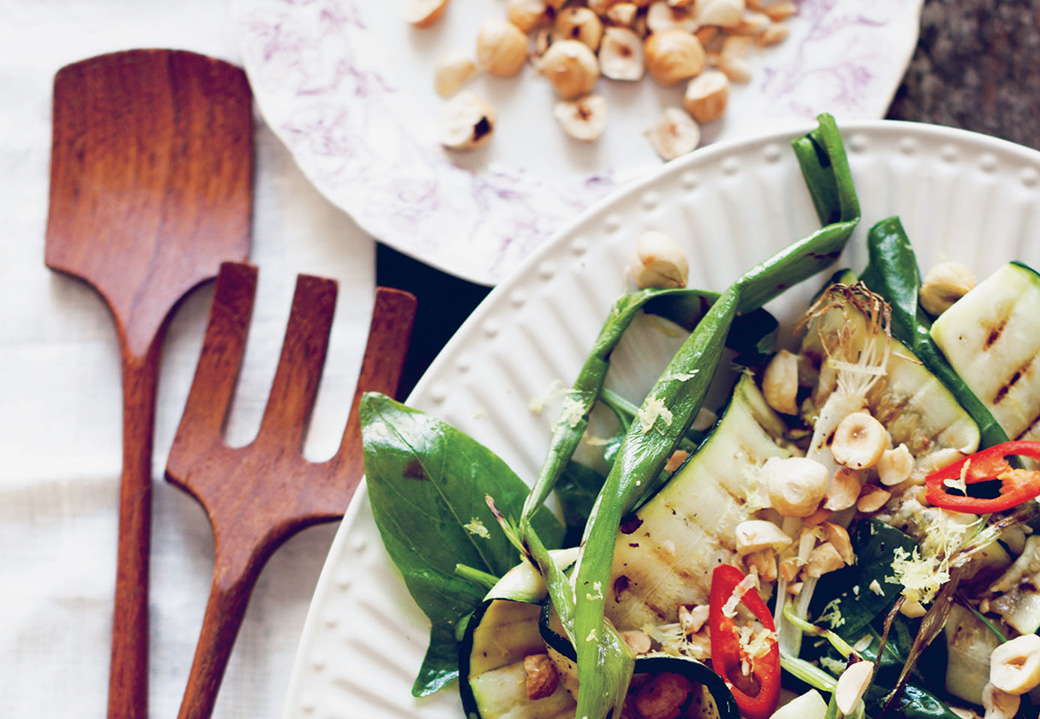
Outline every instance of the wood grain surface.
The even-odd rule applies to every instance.
[[[190,289],[215,275],[222,261],[244,259],[248,253],[253,176],[251,95],[243,71],[229,64],[188,52],[140,50],[99,56],[62,68],[55,77],[50,200],[45,255],[46,265],[87,282],[99,292],[112,312],[120,346],[123,393],[123,464],[120,489],[117,564],[108,714],[111,719],[141,719],[148,713],[148,596],[151,519],[151,468],[158,362],[163,331],[172,309]]]
[[[183,719],[209,718],[252,590],[267,559],[293,534],[313,524],[340,519],[363,475],[361,434],[358,411],[361,395],[369,390],[396,396],[415,314],[415,297],[399,290],[378,288],[369,336],[352,405],[339,449],[333,457],[320,463],[303,458],[303,445],[323,368],[338,288],[333,280],[303,275],[299,276],[279,361],[257,437],[247,446],[231,448],[224,441],[223,430],[244,352],[257,280],[257,269],[248,264],[226,264],[221,270],[195,377],[167,464],[167,479],[194,496],[204,507],[214,532],[215,558],[212,585],[193,664],[179,716]]]

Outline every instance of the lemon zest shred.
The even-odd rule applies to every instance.
[[[490,532],[479,518],[473,518],[471,521],[463,526],[466,531],[475,536],[485,539],[491,538]]]
[[[671,425],[673,417],[672,412],[666,408],[664,402],[661,398],[653,397],[647,399],[643,406],[637,411],[637,418],[641,424],[642,434],[650,432],[659,418],[667,425]]]

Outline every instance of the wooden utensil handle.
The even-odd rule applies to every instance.
[[[124,351],[122,362],[123,404],[123,463],[119,502],[119,522],[113,631],[108,706],[108,719],[144,719],[147,714],[148,686],[148,598],[151,521],[151,469],[159,346],[156,340],[144,357],[135,357]]]
[[[264,559],[256,554],[249,557],[245,566],[235,567],[237,557],[225,556],[218,546],[211,589],[188,681],[179,712],[178,719],[204,719],[211,716],[216,699],[236,637],[241,626],[252,590],[257,581]],[[260,549],[260,554],[270,554]]]

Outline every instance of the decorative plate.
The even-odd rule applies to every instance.
[[[596,89],[607,97],[610,117],[604,136],[592,146],[565,137],[552,116],[553,91],[529,64],[517,78],[480,77],[469,85],[496,108],[498,122],[492,142],[476,152],[445,151],[437,141],[439,99],[434,89],[433,66],[447,51],[473,48],[478,27],[488,18],[505,16],[502,4],[476,0],[455,0],[436,27],[415,30],[401,18],[400,2],[364,2],[360,0],[235,0],[235,13],[245,66],[264,117],[317,188],[379,240],[440,269],[481,284],[496,284],[564,223],[624,185],[662,165],[643,134],[665,107],[681,105],[682,88],[661,89],[648,78],[635,84],[601,79]],[[916,44],[922,0],[801,0],[798,15],[788,21],[791,35],[781,44],[752,52],[752,82],[733,89],[725,118],[705,126],[702,143],[745,137],[789,120],[806,122],[827,111],[840,121],[883,118]]]
[[[623,269],[638,235],[646,229],[664,230],[685,246],[691,266],[689,286],[721,290],[748,268],[819,226],[788,140],[811,128],[744,141],[721,143],[673,163],[587,212],[531,255],[511,278],[497,287],[458,332],[421,381],[407,402],[468,433],[503,457],[521,477],[534,478],[549,444],[552,412],[533,413],[529,401],[546,396],[556,382],[572,383],[614,299],[629,288]],[[876,121],[844,124],[843,133],[864,216],[842,262],[861,270],[866,259],[862,241],[867,228],[883,218],[900,216],[924,270],[945,257],[964,262],[981,278],[1011,258],[1040,267],[1040,152],[965,131],[908,123]],[[289,692],[286,717],[389,717],[463,719],[457,693],[448,690],[428,699],[414,699],[409,691],[426,649],[428,625],[384,552],[364,491],[359,492],[340,528],[320,580],[305,630]],[[676,342],[650,320],[635,324],[614,354],[608,384],[633,398],[642,397],[664,366]],[[795,319],[823,279],[804,283],[767,306],[782,321]]]

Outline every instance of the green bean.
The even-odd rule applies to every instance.
[[[661,416],[647,432],[641,424],[631,426],[594,506],[584,536],[574,593],[583,597],[566,616],[573,616],[572,640],[576,639],[579,691],[576,717],[602,719],[621,706],[634,659],[604,618],[604,594],[613,558],[614,539],[622,516],[635,504],[643,484],[657,475],[699,411],[721,357],[723,344],[736,316],[757,309],[789,287],[830,265],[840,254],[859,219],[859,209],[841,140],[832,118],[821,115],[819,128],[793,144],[821,220],[832,223],[749,271],[721,294],[673,358],[648,395],[643,407],[663,406],[670,412],[670,421]],[[574,601],[575,596],[563,593],[562,601]]]
[[[531,523],[531,519],[549,495],[581,440],[587,428],[591,411],[603,388],[611,354],[636,315],[652,300],[668,297],[674,298],[679,303],[666,305],[672,310],[681,310],[686,321],[696,322],[717,295],[712,293],[678,289],[656,289],[650,288],[627,294],[616,301],[568,396],[568,400],[572,403],[556,422],[548,454],[524,506],[519,525],[522,549],[538,566],[568,638],[576,644],[573,632],[575,600],[569,580],[556,566]],[[622,659],[610,663],[610,686],[621,687],[620,693],[623,698],[635,661],[624,642],[611,630],[603,639],[603,645]]]
[[[673,298],[680,303],[688,320],[697,321],[716,297],[716,293],[681,289],[664,289],[648,288],[624,295],[615,302],[567,398],[569,405],[556,421],[548,453],[524,507],[523,516],[529,516],[541,506],[551,492],[564,468],[576,450],[588,426],[590,413],[602,391],[610,360],[610,356],[634,318],[649,302],[666,297]]]

